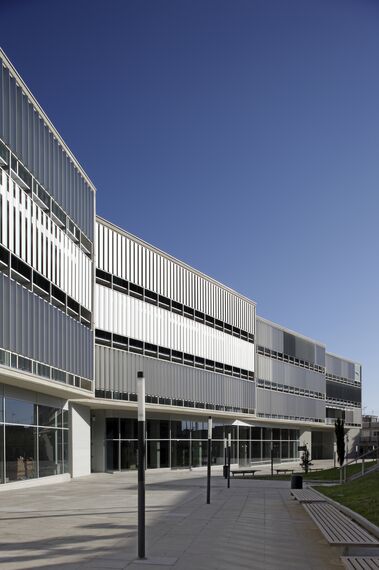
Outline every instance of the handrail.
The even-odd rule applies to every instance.
[[[376,457],[373,457],[374,460],[378,461],[378,449],[376,448],[377,449],[370,450],[363,454],[343,464],[343,466],[347,466],[351,464],[356,463],[358,460],[363,459],[367,456],[371,456],[376,453]]]

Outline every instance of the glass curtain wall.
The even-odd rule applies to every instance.
[[[206,466],[208,461],[207,438],[207,420],[177,419],[146,419],[146,464],[148,469],[163,468],[179,469]],[[231,462],[244,466],[255,462],[270,461],[272,448],[275,462],[298,459],[299,430],[228,425],[222,422],[213,421],[211,457],[212,465],[223,465],[225,454],[224,440],[230,432],[232,439]],[[111,471],[130,469],[137,469],[138,463],[137,420],[130,418],[106,418],[106,470]]]
[[[0,483],[5,483],[59,474],[68,472],[68,412],[59,408],[42,405],[29,401],[1,396],[0,417]]]

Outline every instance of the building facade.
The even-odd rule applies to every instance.
[[[374,457],[378,456],[379,450],[379,417],[372,415],[363,415],[362,420],[362,425],[359,437],[358,449],[361,454],[370,453]]]
[[[272,449],[277,461],[298,459],[298,445],[309,444],[314,458],[333,456],[333,421],[342,416],[350,430],[358,430],[361,420],[361,367],[357,363],[326,353],[325,345],[256,316],[256,303],[99,217],[95,218],[95,187],[2,51],[0,55],[0,483],[25,484],[25,480],[77,476],[96,471],[113,471],[137,467],[136,399],[136,372],[143,369],[146,379],[147,429],[147,468],[187,468],[203,466],[207,461],[206,424],[208,416],[213,418],[212,464],[223,464],[225,435],[232,434],[232,462],[242,464],[269,460]]]

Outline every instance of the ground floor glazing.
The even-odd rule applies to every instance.
[[[21,396],[15,397],[6,393],[4,387],[0,385],[0,483],[6,483],[26,480],[61,474],[69,471],[68,452],[68,411],[56,406],[43,404],[32,400],[31,393],[25,393],[25,399]]]
[[[232,425],[218,421],[213,421],[211,453],[211,465],[223,465],[225,458],[225,439],[231,433],[231,462],[243,466],[270,460],[272,450],[275,462],[298,459],[299,455],[298,451],[300,432],[295,429]],[[163,468],[177,469],[206,466],[208,461],[207,434],[207,419],[200,420],[182,419],[147,419],[146,423],[146,465],[148,469]],[[136,469],[138,464],[137,420],[133,418],[119,417],[105,418],[105,470],[110,471]]]

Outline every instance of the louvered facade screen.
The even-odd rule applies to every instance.
[[[93,292],[94,283],[93,274],[95,189],[81,167],[7,58],[0,49],[0,365],[39,376],[43,379],[80,388],[92,394],[94,373]]]

